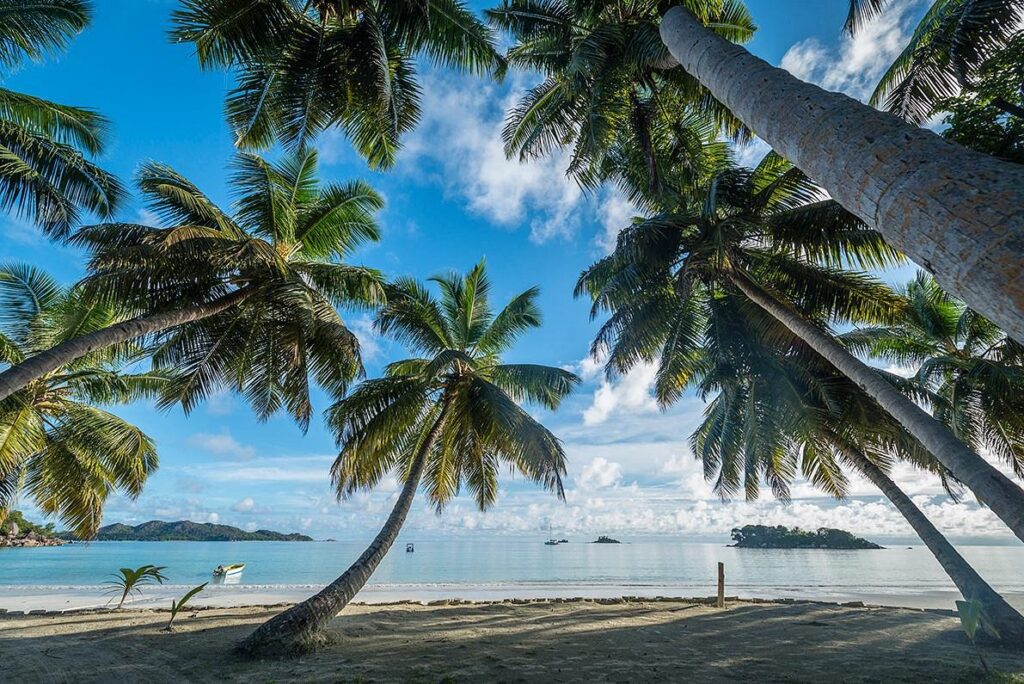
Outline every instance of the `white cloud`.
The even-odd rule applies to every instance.
[[[745,144],[735,146],[734,151],[737,163],[744,167],[753,168],[758,164],[771,149],[769,145],[760,138],[755,137]]]
[[[211,415],[220,416],[230,415],[234,409],[235,403],[233,395],[230,390],[221,388],[209,395],[205,404],[206,412]]]
[[[625,374],[612,380],[604,379],[593,395],[591,405],[583,411],[583,421],[585,425],[594,425],[604,422],[614,415],[622,413],[626,414],[637,413],[652,413],[657,411],[658,407],[652,393],[657,367],[653,364],[640,364]]]
[[[611,487],[620,483],[622,479],[622,469],[620,464],[609,461],[602,457],[597,457],[584,466],[577,481],[580,487],[584,489],[599,489]]]
[[[567,154],[556,154],[524,163],[506,158],[501,134],[505,112],[513,106],[527,87],[521,79],[513,79],[511,89],[481,81],[470,84],[463,78],[458,79],[431,71],[423,79],[423,117],[415,132],[409,136],[399,166],[400,172],[420,174],[425,167],[439,166],[439,180],[451,191],[466,198],[471,210],[500,225],[513,226],[529,219],[532,239],[537,242],[571,235],[577,227],[578,219],[573,211],[584,196],[576,183],[564,175],[568,161]]]
[[[236,502],[232,507],[233,511],[241,513],[252,513],[256,508],[255,500],[251,497],[246,497]]]
[[[217,456],[226,457],[241,460],[250,460],[256,455],[253,447],[241,444],[229,432],[226,428],[219,434],[198,433],[189,438],[188,443],[193,446],[197,447]]]
[[[867,100],[881,76],[909,41],[920,0],[894,0],[879,17],[867,23],[852,37],[845,35],[841,38],[837,49],[828,48],[815,38],[808,38],[793,45],[782,58],[780,66],[799,78],[819,85],[829,90],[839,91],[861,100]]]
[[[629,226],[633,218],[640,213],[633,203],[616,191],[610,190],[606,194],[599,210],[600,221],[604,232],[598,234],[596,240],[597,245],[604,253],[609,254],[614,251],[618,234],[622,229]]]
[[[376,332],[373,327],[373,321],[367,314],[348,322],[348,327],[353,333],[359,341],[361,355],[364,361],[373,361],[379,359],[383,354],[382,338]]]

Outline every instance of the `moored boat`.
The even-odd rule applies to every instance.
[[[223,577],[239,574],[245,569],[245,563],[237,563],[239,564],[220,565],[212,571],[214,576],[225,576]]]

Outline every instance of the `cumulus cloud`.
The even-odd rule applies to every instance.
[[[251,460],[255,455],[255,449],[250,446],[244,445],[237,441],[228,430],[224,429],[220,434],[198,433],[188,439],[189,444],[216,456],[230,458],[238,460]]]
[[[619,484],[622,479],[622,469],[620,464],[609,461],[602,457],[596,457],[584,466],[577,481],[580,487],[586,489],[598,489],[607,488]]]
[[[612,380],[602,379],[600,386],[594,391],[591,403],[583,412],[583,421],[585,425],[601,424],[616,414],[651,413],[657,412],[658,407],[652,393],[656,372],[656,366],[652,364],[642,364],[635,367],[627,373]]]
[[[897,0],[889,4],[885,13],[864,25],[853,38],[844,34],[837,48],[829,48],[814,38],[805,39],[793,45],[782,58],[780,66],[799,78],[819,85],[829,90],[843,92],[858,99],[866,101],[884,72],[908,43],[917,11],[921,4],[920,0]]]
[[[599,233],[596,239],[597,246],[606,254],[610,254],[615,249],[618,233],[624,228],[630,225],[632,219],[640,213],[633,203],[616,191],[609,191],[601,205],[599,213],[603,233]]]
[[[252,497],[245,497],[235,503],[232,507],[233,511],[241,513],[252,513],[256,508],[256,503]]]

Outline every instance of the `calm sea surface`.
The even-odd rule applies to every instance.
[[[692,543],[669,539],[639,540],[617,545],[599,545],[579,541],[551,547],[537,540],[452,540],[416,541],[415,553],[406,553],[402,539],[389,554],[361,596],[365,601],[399,598],[489,598],[593,595],[706,596],[715,593],[716,562],[725,562],[729,595],[847,600],[858,598],[914,605],[951,605],[952,584],[924,546],[897,546],[875,551],[777,550],[733,549],[720,544]],[[154,564],[166,566],[169,589],[209,581],[215,565],[239,562],[248,564],[243,574],[228,585],[209,588],[215,592],[304,593],[335,578],[364,549],[361,542],[274,543],[270,542],[102,542],[33,549],[0,549],[0,608],[6,596],[30,593],[93,592],[120,567]],[[1016,604],[1024,604],[1024,546],[964,546],[961,551],[986,579]]]

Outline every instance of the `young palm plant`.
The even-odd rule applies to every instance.
[[[81,539],[92,539],[99,526],[105,501],[116,490],[132,498],[139,496],[146,480],[157,468],[158,461],[154,442],[137,427],[96,406],[129,402],[153,396],[168,384],[172,378],[164,372],[124,373],[120,369],[137,357],[139,350],[124,344],[78,358],[43,375],[0,402],[0,520],[13,507],[20,494],[26,494],[44,513],[56,516]],[[116,309],[84,301],[79,292],[66,290],[45,274],[29,266],[7,264],[0,267],[0,362],[12,363],[70,337],[110,325],[119,318]]]
[[[638,152],[647,170],[648,192],[655,195],[662,190],[662,175],[670,163],[656,152],[664,149],[664,139],[694,126],[700,128],[710,125],[712,140],[722,129],[734,135],[742,134],[742,125],[689,74],[675,66],[657,32],[660,16],[676,3],[657,0],[634,0],[626,2],[593,2],[573,0],[506,0],[486,14],[493,25],[512,34],[515,43],[506,54],[511,66],[540,71],[546,79],[527,93],[508,115],[503,135],[507,155],[527,159],[546,155],[561,147],[573,148],[568,171],[586,188],[596,188],[611,168],[606,157],[614,144]],[[756,27],[743,4],[736,0],[687,0],[684,4],[718,35],[743,43],[752,37]],[[697,122],[679,114],[691,111]]]
[[[691,437],[692,447],[719,495],[730,498],[742,490],[748,500],[757,499],[761,481],[768,482],[778,499],[789,500],[789,483],[798,473],[830,495],[842,499],[849,485],[842,468],[847,465],[867,477],[891,502],[919,536],[966,599],[979,601],[1009,644],[1024,641],[1024,618],[979,575],[886,473],[894,457],[910,461],[945,478],[945,472],[893,419],[879,415],[868,397],[776,321],[740,297],[723,297],[708,309],[707,344],[695,354],[678,362],[689,367],[690,381],[704,399],[712,395],[703,421]]]
[[[460,0],[181,0],[181,7],[174,14],[174,38],[194,43],[199,61],[204,68],[232,68],[237,76],[236,86],[228,95],[227,116],[242,149],[266,149],[278,140],[295,149],[306,144],[327,127],[338,125],[373,167],[386,168],[394,164],[404,134],[412,129],[420,117],[419,90],[414,59],[421,54],[437,65],[482,74],[504,72],[504,63],[486,26]]]
[[[32,219],[48,236],[64,238],[79,220],[82,209],[107,217],[112,215],[125,191],[117,179],[86,159],[86,155],[95,156],[103,151],[107,121],[92,110],[60,104],[0,87],[0,209]],[[0,69],[13,70],[26,59],[39,60],[66,47],[70,40],[89,24],[92,6],[84,0],[0,0]]]
[[[164,566],[143,565],[137,568],[120,568],[118,573],[113,574],[114,579],[109,581],[109,592],[115,594],[120,593],[119,601],[115,609],[120,609],[129,595],[141,595],[142,587],[149,584],[162,584],[166,578],[162,573]]]
[[[338,435],[341,451],[331,471],[340,498],[374,487],[391,471],[404,484],[393,509],[383,528],[355,563],[319,594],[266,622],[241,644],[240,650],[254,656],[292,652],[313,646],[328,623],[366,583],[399,534],[421,482],[438,513],[465,485],[482,511],[494,504],[498,494],[498,468],[503,464],[563,497],[564,454],[559,440],[520,406],[520,402],[531,402],[553,411],[580,380],[570,372],[548,366],[501,363],[501,356],[523,332],[540,325],[535,288],[522,292],[495,315],[489,304],[489,285],[482,262],[464,276],[453,274],[433,279],[442,294],[438,300],[416,280],[398,279],[389,293],[389,301],[377,317],[377,329],[423,355],[390,364],[382,378],[366,381],[328,410],[328,421]]]
[[[309,149],[275,164],[245,153],[238,156],[232,182],[237,198],[234,216],[220,209],[189,181],[165,165],[149,163],[139,173],[139,188],[167,228],[128,224],[105,224],[81,229],[73,240],[92,252],[82,290],[100,302],[112,302],[136,316],[130,320],[74,337],[17,363],[0,374],[0,400],[36,378],[93,351],[139,338],[152,344],[154,367],[177,369],[176,377],[163,391],[163,404],[180,402],[186,412],[220,386],[234,388],[244,394],[262,419],[283,407],[305,428],[312,413],[309,397],[310,378],[332,393],[341,393],[362,371],[357,338],[345,326],[335,307],[370,306],[383,302],[382,277],[375,271],[342,263],[357,247],[380,236],[374,215],[383,206],[380,196],[363,182],[321,185],[316,178],[317,156]]]
[[[887,322],[900,310],[900,300],[871,278],[843,270],[847,264],[881,268],[897,259],[878,233],[867,228],[832,200],[822,200],[816,187],[797,170],[771,154],[754,171],[732,170],[718,175],[687,202],[621,231],[616,252],[583,274],[576,292],[593,297],[595,315],[604,310],[613,312],[594,345],[611,347],[610,370],[617,372],[663,353],[658,379],[670,393],[681,392],[687,378],[671,366],[676,354],[663,354],[666,346],[693,344],[697,338],[692,307],[720,289],[740,293],[767,312],[861,388],[1002,519],[1017,536],[1024,539],[1024,492],[879,373],[845,349],[819,321]]]

